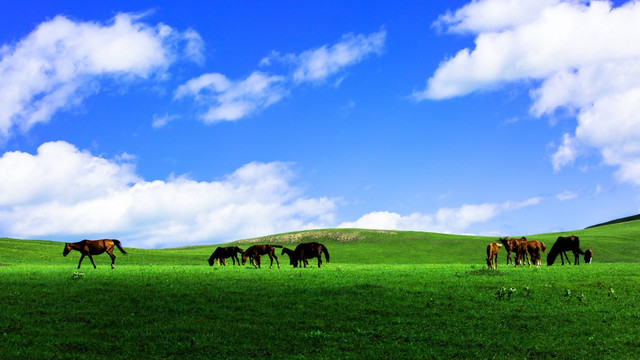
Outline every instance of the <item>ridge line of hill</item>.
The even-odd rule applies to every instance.
[[[621,218],[602,223],[586,227],[585,229],[595,228],[597,227],[609,225],[626,222],[631,221],[640,220],[640,214],[636,215]]]

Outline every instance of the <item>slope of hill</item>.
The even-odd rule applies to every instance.
[[[126,247],[126,239],[122,239],[129,256],[116,252],[116,266],[129,264],[134,265],[206,265],[206,260],[216,247],[233,244],[245,249],[255,243],[273,243],[292,248],[299,243],[313,241],[324,243],[329,249],[331,263],[360,264],[485,264],[486,246],[490,241],[497,241],[498,237],[456,235],[424,232],[350,229],[326,229],[295,232],[235,241],[231,243],[168,249],[138,249]],[[529,239],[541,240],[550,248],[559,235],[576,235],[581,238],[581,249],[593,248],[595,262],[640,262],[640,242],[636,241],[640,233],[640,220],[627,220],[571,232],[524,235]],[[62,255],[63,244],[58,242],[34,240],[20,240],[0,238],[0,264],[38,263],[57,264],[77,264],[80,254],[73,251],[66,259]],[[97,266],[108,266],[110,261],[107,255],[95,256]],[[288,264],[288,257],[278,251],[277,255],[282,264]],[[504,261],[506,254],[502,249],[499,255],[500,264]],[[89,267],[91,263],[87,260],[82,265]],[[510,234],[515,237],[522,234]]]
[[[640,220],[640,214],[636,215],[630,216],[629,217],[625,217],[617,219],[602,223],[590,226],[585,229],[588,229],[603,226],[632,221]]]

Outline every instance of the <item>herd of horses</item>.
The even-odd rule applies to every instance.
[[[321,267],[322,263],[321,255],[324,253],[326,261],[329,262],[330,255],[325,245],[315,242],[301,243],[294,249],[289,249],[280,245],[273,245],[269,244],[261,245],[254,245],[244,251],[237,246],[225,247],[217,247],[208,260],[210,267],[215,263],[225,265],[228,258],[232,258],[233,264],[245,265],[247,258],[254,267],[260,268],[262,255],[268,255],[271,261],[270,269],[273,265],[274,258],[279,269],[280,265],[278,258],[275,253],[275,248],[282,248],[281,255],[288,254],[292,267],[304,266],[308,266],[308,259],[318,258],[318,267]],[[115,239],[85,240],[73,243],[66,243],[63,252],[63,256],[67,256],[71,250],[79,251],[81,255],[78,265],[78,270],[87,255],[96,269],[96,267],[92,255],[99,255],[106,252],[110,256],[112,261],[111,266],[113,270],[116,256],[112,253],[116,246],[125,256],[127,253],[122,247],[120,241]],[[237,257],[241,253],[241,260]]]
[[[248,259],[251,265],[257,268],[261,268],[261,256],[265,255],[269,256],[271,269],[275,260],[279,269],[280,265],[275,248],[282,248],[281,255],[287,254],[293,267],[307,267],[309,259],[318,258],[318,267],[322,266],[322,254],[324,253],[326,261],[329,262],[330,255],[325,245],[315,242],[298,244],[294,250],[278,245],[267,244],[251,246],[245,251],[237,246],[223,247],[217,247],[208,260],[210,267],[215,263],[226,266],[227,259],[231,258],[234,265],[244,265]],[[492,242],[487,245],[487,266],[491,269],[497,269],[498,265],[497,261],[499,249],[504,247],[507,252],[507,266],[512,262],[515,266],[524,265],[525,260],[530,268],[532,262],[536,266],[541,266],[541,252],[546,252],[546,247],[543,242],[535,240],[528,240],[524,237],[518,238],[505,237],[498,239],[500,243]],[[101,254],[105,252],[111,257],[113,270],[116,256],[112,253],[116,246],[124,255],[128,254],[122,247],[120,241],[115,239],[85,240],[73,243],[66,243],[62,255],[66,257],[72,250],[80,251],[81,255],[78,265],[78,270],[87,255],[96,269],[95,263],[92,256]],[[565,252],[571,251],[574,256],[574,264],[579,265],[579,255],[584,255],[584,263],[591,263],[593,252],[590,248],[583,252],[580,248],[580,239],[576,236],[559,236],[547,255],[547,265],[552,266],[559,254],[563,266],[565,258],[570,265],[572,263]],[[515,260],[512,259],[511,253],[515,253]]]
[[[257,268],[261,268],[261,262],[260,260],[262,255],[268,255],[271,261],[270,268],[272,268],[274,258],[279,269],[280,264],[274,248],[282,248],[281,255],[288,254],[290,263],[293,267],[308,266],[308,259],[318,258],[318,267],[320,268],[322,264],[322,259],[321,255],[324,253],[326,261],[329,262],[330,256],[326,246],[317,242],[310,242],[297,245],[295,249],[291,249],[278,245],[264,244],[266,245],[254,245],[244,251],[237,246],[227,247],[218,247],[207,261],[211,267],[214,263],[226,266],[226,259],[231,258],[234,266],[237,263],[244,266],[248,258],[251,265]],[[241,253],[241,261],[237,256]]]
[[[491,269],[497,269],[497,261],[499,249],[504,247],[507,252],[507,265],[513,262],[516,267],[520,265],[524,266],[524,259],[530,268],[532,262],[539,267],[541,264],[541,252],[546,252],[546,247],[543,242],[536,240],[528,240],[524,237],[518,238],[505,237],[498,239],[500,243],[494,242],[489,243],[486,248],[487,256],[486,260],[487,266]],[[584,255],[584,263],[591,263],[593,256],[592,248],[585,251],[580,250],[580,241],[578,236],[559,236],[549,252],[547,256],[547,266],[553,265],[559,254],[563,266],[565,257],[569,264],[572,264],[566,252],[571,251],[574,256],[574,264],[579,266],[579,255]],[[515,263],[512,259],[511,254],[515,253]]]

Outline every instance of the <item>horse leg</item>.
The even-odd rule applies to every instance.
[[[280,266],[278,258],[276,254],[274,252],[273,257],[275,258],[278,268],[279,270],[280,268]]]
[[[579,254],[578,252],[574,250],[573,252],[574,254],[574,265],[579,265]]]
[[[95,270],[97,268],[92,257],[91,253],[89,253],[88,256],[91,261],[92,265],[93,264]]]
[[[322,263],[321,259],[321,255],[318,255],[318,268],[320,268]]]
[[[116,257],[113,253],[112,249],[111,251],[107,251],[108,255],[111,257],[112,261],[111,268],[114,269],[115,267],[114,265]]]
[[[81,259],[80,257],[79,263],[77,268],[80,269],[81,265],[82,262],[85,256],[85,254],[81,254]]]

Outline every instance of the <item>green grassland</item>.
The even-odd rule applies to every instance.
[[[238,358],[308,359],[553,358],[567,359],[598,358],[633,359],[640,353],[640,246],[636,238],[640,231],[640,221],[630,221],[570,232],[581,237],[581,247],[595,250],[594,264],[575,266],[514,267],[505,265],[506,253],[501,249],[498,270],[485,269],[485,244],[498,238],[414,232],[357,230],[351,229],[306,231],[233,242],[244,249],[254,243],[276,243],[291,247],[300,242],[319,241],[328,246],[332,259],[322,267],[290,268],[287,256],[278,254],[282,268],[268,269],[268,258],[263,257],[261,270],[248,266],[210,266],[205,262],[217,245],[151,250],[128,248],[125,239],[121,239],[129,256],[116,252],[116,269],[111,270],[108,255],[95,256],[97,270],[86,260],[78,271],[79,252],[62,258],[63,244],[49,241],[0,239],[0,359],[95,359]],[[543,241],[550,247],[559,234],[524,235]]]

